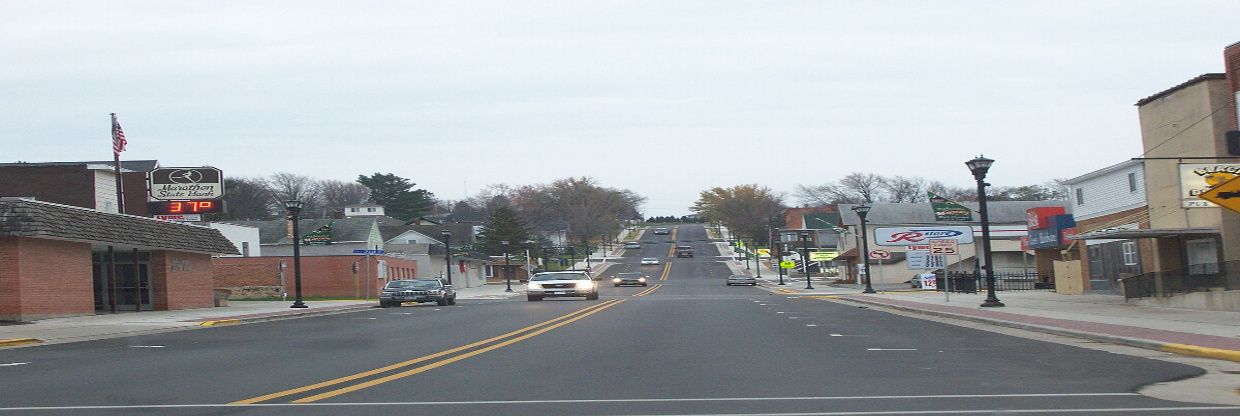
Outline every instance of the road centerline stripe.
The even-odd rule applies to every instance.
[[[310,403],[381,384],[414,375],[455,362],[513,344],[539,335],[582,319],[623,302],[625,300],[612,300],[584,313],[574,317],[517,337],[489,346],[409,370],[334,390],[292,401],[292,403]]]
[[[233,402],[229,404],[252,404],[323,388],[391,371],[459,352],[508,338],[571,318],[609,305],[618,301],[612,300],[588,307],[536,324],[532,325],[494,337],[424,356],[355,374],[305,386]]]

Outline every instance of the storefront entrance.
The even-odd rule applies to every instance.
[[[137,300],[141,299],[141,310],[153,310],[152,297],[153,289],[150,283],[150,274],[149,270],[150,252],[146,251],[114,250],[111,258],[114,258],[115,278],[111,279],[109,273],[111,269],[108,250],[92,252],[93,270],[94,303],[96,311],[111,311],[114,297],[116,311],[132,311],[139,310]]]

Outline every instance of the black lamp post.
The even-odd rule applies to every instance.
[[[761,266],[760,257],[757,253],[756,249],[755,247],[754,263],[755,261],[756,276],[757,278],[761,278]]]
[[[741,239],[741,244],[745,246],[745,254],[746,270],[751,270],[750,265],[750,259],[752,252],[752,247],[745,244],[743,239]],[[750,242],[752,245],[752,240]]]
[[[567,244],[567,251],[570,257],[570,270],[574,271],[576,270],[575,265],[575,246],[571,245],[572,244]]]
[[[448,230],[441,230],[441,236],[442,236],[445,249],[446,277],[449,285],[452,285],[452,260],[450,246],[450,240],[452,233]]]
[[[773,244],[776,250],[777,254],[778,267],[777,268],[779,280],[778,285],[786,285],[784,278],[785,270],[782,265],[783,261],[783,254],[782,254],[784,250],[783,235],[781,230],[776,230],[778,236],[779,242]]]
[[[982,243],[984,266],[987,285],[987,298],[980,307],[1001,307],[1006,306],[996,297],[995,282],[990,240],[990,226],[989,222],[985,188],[988,184],[984,180],[986,175],[994,160],[980,155],[966,163],[977,183],[977,189],[980,219],[982,228]]]
[[[872,288],[871,273],[868,266],[869,254],[867,232],[867,215],[871,208],[869,205],[857,205],[851,209],[860,217],[860,228],[859,233],[862,243],[861,252],[859,256],[861,260],[861,268],[864,272],[866,287],[862,293],[872,294],[877,292]]]
[[[501,246],[503,247],[505,260],[504,272],[506,283],[506,288],[505,292],[512,292],[511,286],[511,282],[510,261],[509,253],[508,249],[509,241],[505,240],[501,240]]]
[[[802,266],[806,281],[806,290],[813,289],[808,268],[809,260],[809,240],[810,234],[808,230],[802,230],[800,233],[800,238],[802,242],[802,249],[803,253],[802,260]]]
[[[295,288],[295,302],[289,307],[294,308],[307,308],[302,299],[302,290],[300,268],[300,250],[299,248],[301,244],[299,230],[299,215],[304,205],[302,201],[296,200],[285,201],[285,206],[292,221],[293,243],[294,270]]]

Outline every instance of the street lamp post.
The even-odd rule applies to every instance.
[[[508,247],[510,242],[507,240],[502,240],[500,243],[503,248],[504,252],[505,263],[504,268],[504,272],[506,283],[506,288],[505,292],[512,292],[511,283],[510,258]]]
[[[802,266],[806,281],[806,289],[808,290],[813,289],[808,268],[809,262],[809,239],[810,235],[808,230],[802,230],[800,233],[800,238],[802,242]]]
[[[758,255],[755,247],[754,263],[755,261],[756,276],[757,278],[761,278],[761,261],[759,254]]]
[[[745,254],[746,270],[751,270],[750,265],[750,258],[752,251],[752,247],[746,244],[745,249]],[[744,245],[744,240],[742,239],[740,244]],[[752,245],[752,240],[750,242]]]
[[[783,262],[783,254],[784,249],[782,239],[783,241],[783,235],[781,230],[776,230],[779,236],[779,242],[772,244],[776,250],[777,254],[778,265],[777,269],[779,280],[778,285],[787,285],[784,281],[784,277],[785,271],[782,264]]]
[[[992,260],[990,230],[985,188],[988,184],[984,180],[986,175],[994,160],[980,155],[966,163],[977,183],[977,189],[980,219],[982,228],[982,243],[984,266],[987,285],[987,299],[979,306],[984,307],[1001,307],[1006,306],[996,297],[994,272]]]
[[[289,200],[285,202],[285,206],[292,221],[293,241],[294,272],[295,286],[295,301],[289,308],[307,308],[308,306],[303,303],[300,267],[300,252],[299,215],[303,207],[303,202],[299,200]]]
[[[452,262],[450,244],[451,232],[448,230],[441,230],[441,237],[442,235],[445,249],[446,277],[449,285],[452,285]]]
[[[869,254],[867,232],[867,216],[871,207],[868,205],[857,205],[851,209],[860,217],[860,228],[858,234],[860,235],[862,243],[861,252],[859,253],[861,268],[864,272],[866,287],[862,293],[872,294],[877,292],[872,288],[871,273],[868,266]]]

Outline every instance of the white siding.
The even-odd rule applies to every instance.
[[[222,235],[234,244],[240,254],[224,256],[222,257],[240,257],[246,255],[244,247],[247,246],[249,251],[248,256],[253,257],[258,257],[262,255],[260,245],[259,229],[256,227],[242,226],[233,224],[219,223],[208,223],[207,226],[220,231]]]
[[[102,212],[119,213],[117,201],[116,176],[114,172],[103,170],[94,170],[94,187],[95,209]]]
[[[1131,166],[1079,181],[1070,185],[1071,189],[1070,194],[1071,210],[1074,216],[1078,221],[1114,213],[1146,205],[1146,197],[1143,170],[1139,163]],[[1136,191],[1130,190],[1129,181],[1129,174],[1135,175],[1136,185]],[[1083,194],[1084,204],[1078,204],[1076,196],[1079,188]]]

